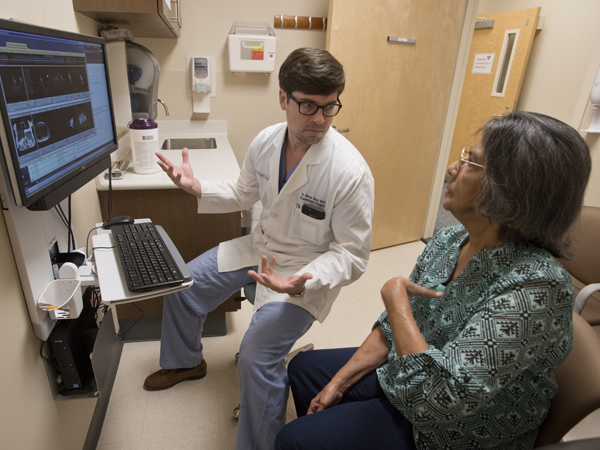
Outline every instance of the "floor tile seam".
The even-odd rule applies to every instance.
[[[141,437],[142,433],[140,429],[140,438],[113,439],[100,436],[97,446],[98,445],[100,450],[104,448],[114,448],[114,444],[122,444],[131,442],[135,442],[141,445],[142,435]]]
[[[145,425],[147,421],[147,417],[149,398],[149,392],[148,392],[144,390],[145,394],[144,410],[143,415],[141,431],[140,447],[141,449],[141,440],[143,439],[144,433]]]
[[[219,449],[222,449],[223,444],[221,435],[222,431],[221,422],[221,415],[219,405],[219,395],[217,392],[217,397],[216,402],[217,400],[217,406],[216,410],[217,414],[217,421],[218,431],[217,435],[219,447]]]
[[[132,443],[137,443],[138,445],[137,449],[141,449],[141,445],[142,439],[140,438],[139,440],[135,440],[129,439],[121,440],[106,442],[98,442],[98,446],[95,448],[98,450],[104,450],[105,448],[109,450],[113,449],[115,445],[120,445]],[[131,447],[126,447],[129,448]]]

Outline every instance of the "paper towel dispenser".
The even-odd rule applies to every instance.
[[[123,41],[125,48],[126,71],[131,107],[132,119],[157,119],[157,100],[160,69],[158,61],[151,51],[142,45],[135,43],[133,33],[128,29],[109,26],[101,30],[101,35],[106,42]]]
[[[274,72],[276,52],[276,36],[272,28],[266,23],[256,23],[234,22],[228,37],[229,67],[232,72],[250,72],[269,73]]]
[[[129,86],[131,103],[132,117],[134,120],[138,118],[153,119],[157,119],[157,95],[160,69],[159,64],[155,56],[146,48],[136,43],[127,40],[126,45],[127,71]]]

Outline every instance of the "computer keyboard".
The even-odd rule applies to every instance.
[[[156,226],[150,222],[143,222],[134,224],[113,226],[111,230],[115,245],[115,249],[122,273],[129,291],[147,291],[181,284],[191,279],[186,267],[167,234],[160,226]],[[169,247],[173,248],[175,252],[170,252]]]

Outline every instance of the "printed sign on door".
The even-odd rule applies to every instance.
[[[473,67],[472,72],[474,74],[491,74],[494,60],[495,56],[495,53],[476,53],[475,55]]]

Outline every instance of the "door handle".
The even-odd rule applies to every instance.
[[[170,0],[171,5],[175,4],[176,8],[175,11],[175,15],[174,17],[170,17],[170,21],[175,23],[178,24],[179,28],[183,27],[182,26],[182,21],[180,11],[180,4],[179,0]]]
[[[507,114],[492,114],[493,117],[502,117]]]
[[[345,129],[339,129],[334,125],[332,125],[332,129],[333,128],[340,133],[348,133],[350,131],[349,128]]]

